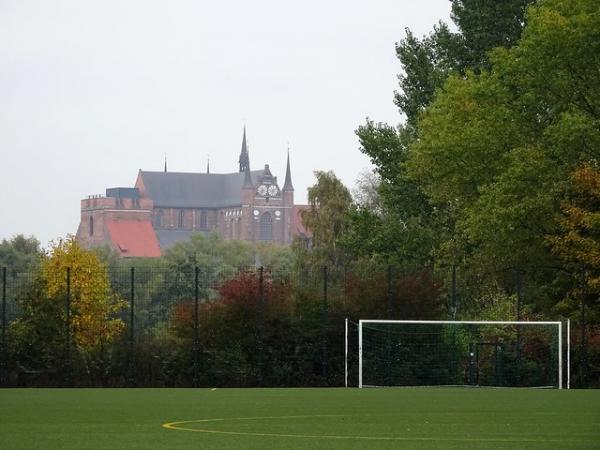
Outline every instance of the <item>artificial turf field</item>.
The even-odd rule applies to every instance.
[[[334,389],[0,389],[0,448],[21,449],[395,449],[553,449],[600,449],[600,390],[463,389],[459,388]]]

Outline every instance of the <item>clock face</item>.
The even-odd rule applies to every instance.
[[[267,194],[268,190],[267,186],[265,185],[260,185],[257,190],[259,195],[264,196]]]
[[[277,186],[273,185],[270,185],[268,189],[268,194],[271,196],[275,196],[278,194],[278,190]]]

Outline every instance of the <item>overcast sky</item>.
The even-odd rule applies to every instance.
[[[332,170],[351,189],[360,173],[371,166],[360,150],[354,131],[367,117],[397,125],[401,118],[392,100],[400,67],[394,48],[407,26],[418,35],[426,34],[439,19],[449,21],[449,0],[293,1],[272,0],[168,1],[133,0],[57,1],[0,0],[0,240],[20,233],[36,236],[45,247],[50,240],[76,232],[80,215],[80,200],[90,194],[102,194],[107,187],[134,186],[138,170],[162,170],[165,151],[170,171],[205,171],[208,154],[212,173],[236,172],[243,125],[246,120],[251,167],[258,170],[267,162],[283,184],[287,144],[289,140],[296,203],[306,203],[306,188],[314,183],[313,170]]]

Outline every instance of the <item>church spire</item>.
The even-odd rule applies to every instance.
[[[243,188],[253,188],[251,173],[249,169],[249,167],[247,171],[246,169],[244,172],[244,181]]]
[[[293,191],[294,189],[292,183],[291,175],[290,162],[289,147],[288,145],[287,163],[285,179],[284,185],[282,190],[285,191]]]
[[[244,172],[250,170],[249,163],[249,157],[246,140],[246,128],[244,124],[242,145],[241,152],[239,158],[239,172]]]
[[[167,155],[165,151],[164,158],[164,173],[167,173]]]
[[[210,174],[210,156],[207,156],[207,166],[206,173],[209,174]]]

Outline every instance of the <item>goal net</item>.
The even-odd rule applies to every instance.
[[[359,387],[394,386],[460,386],[549,387],[562,388],[562,322],[466,321],[415,321],[361,320],[358,327],[359,343]]]

